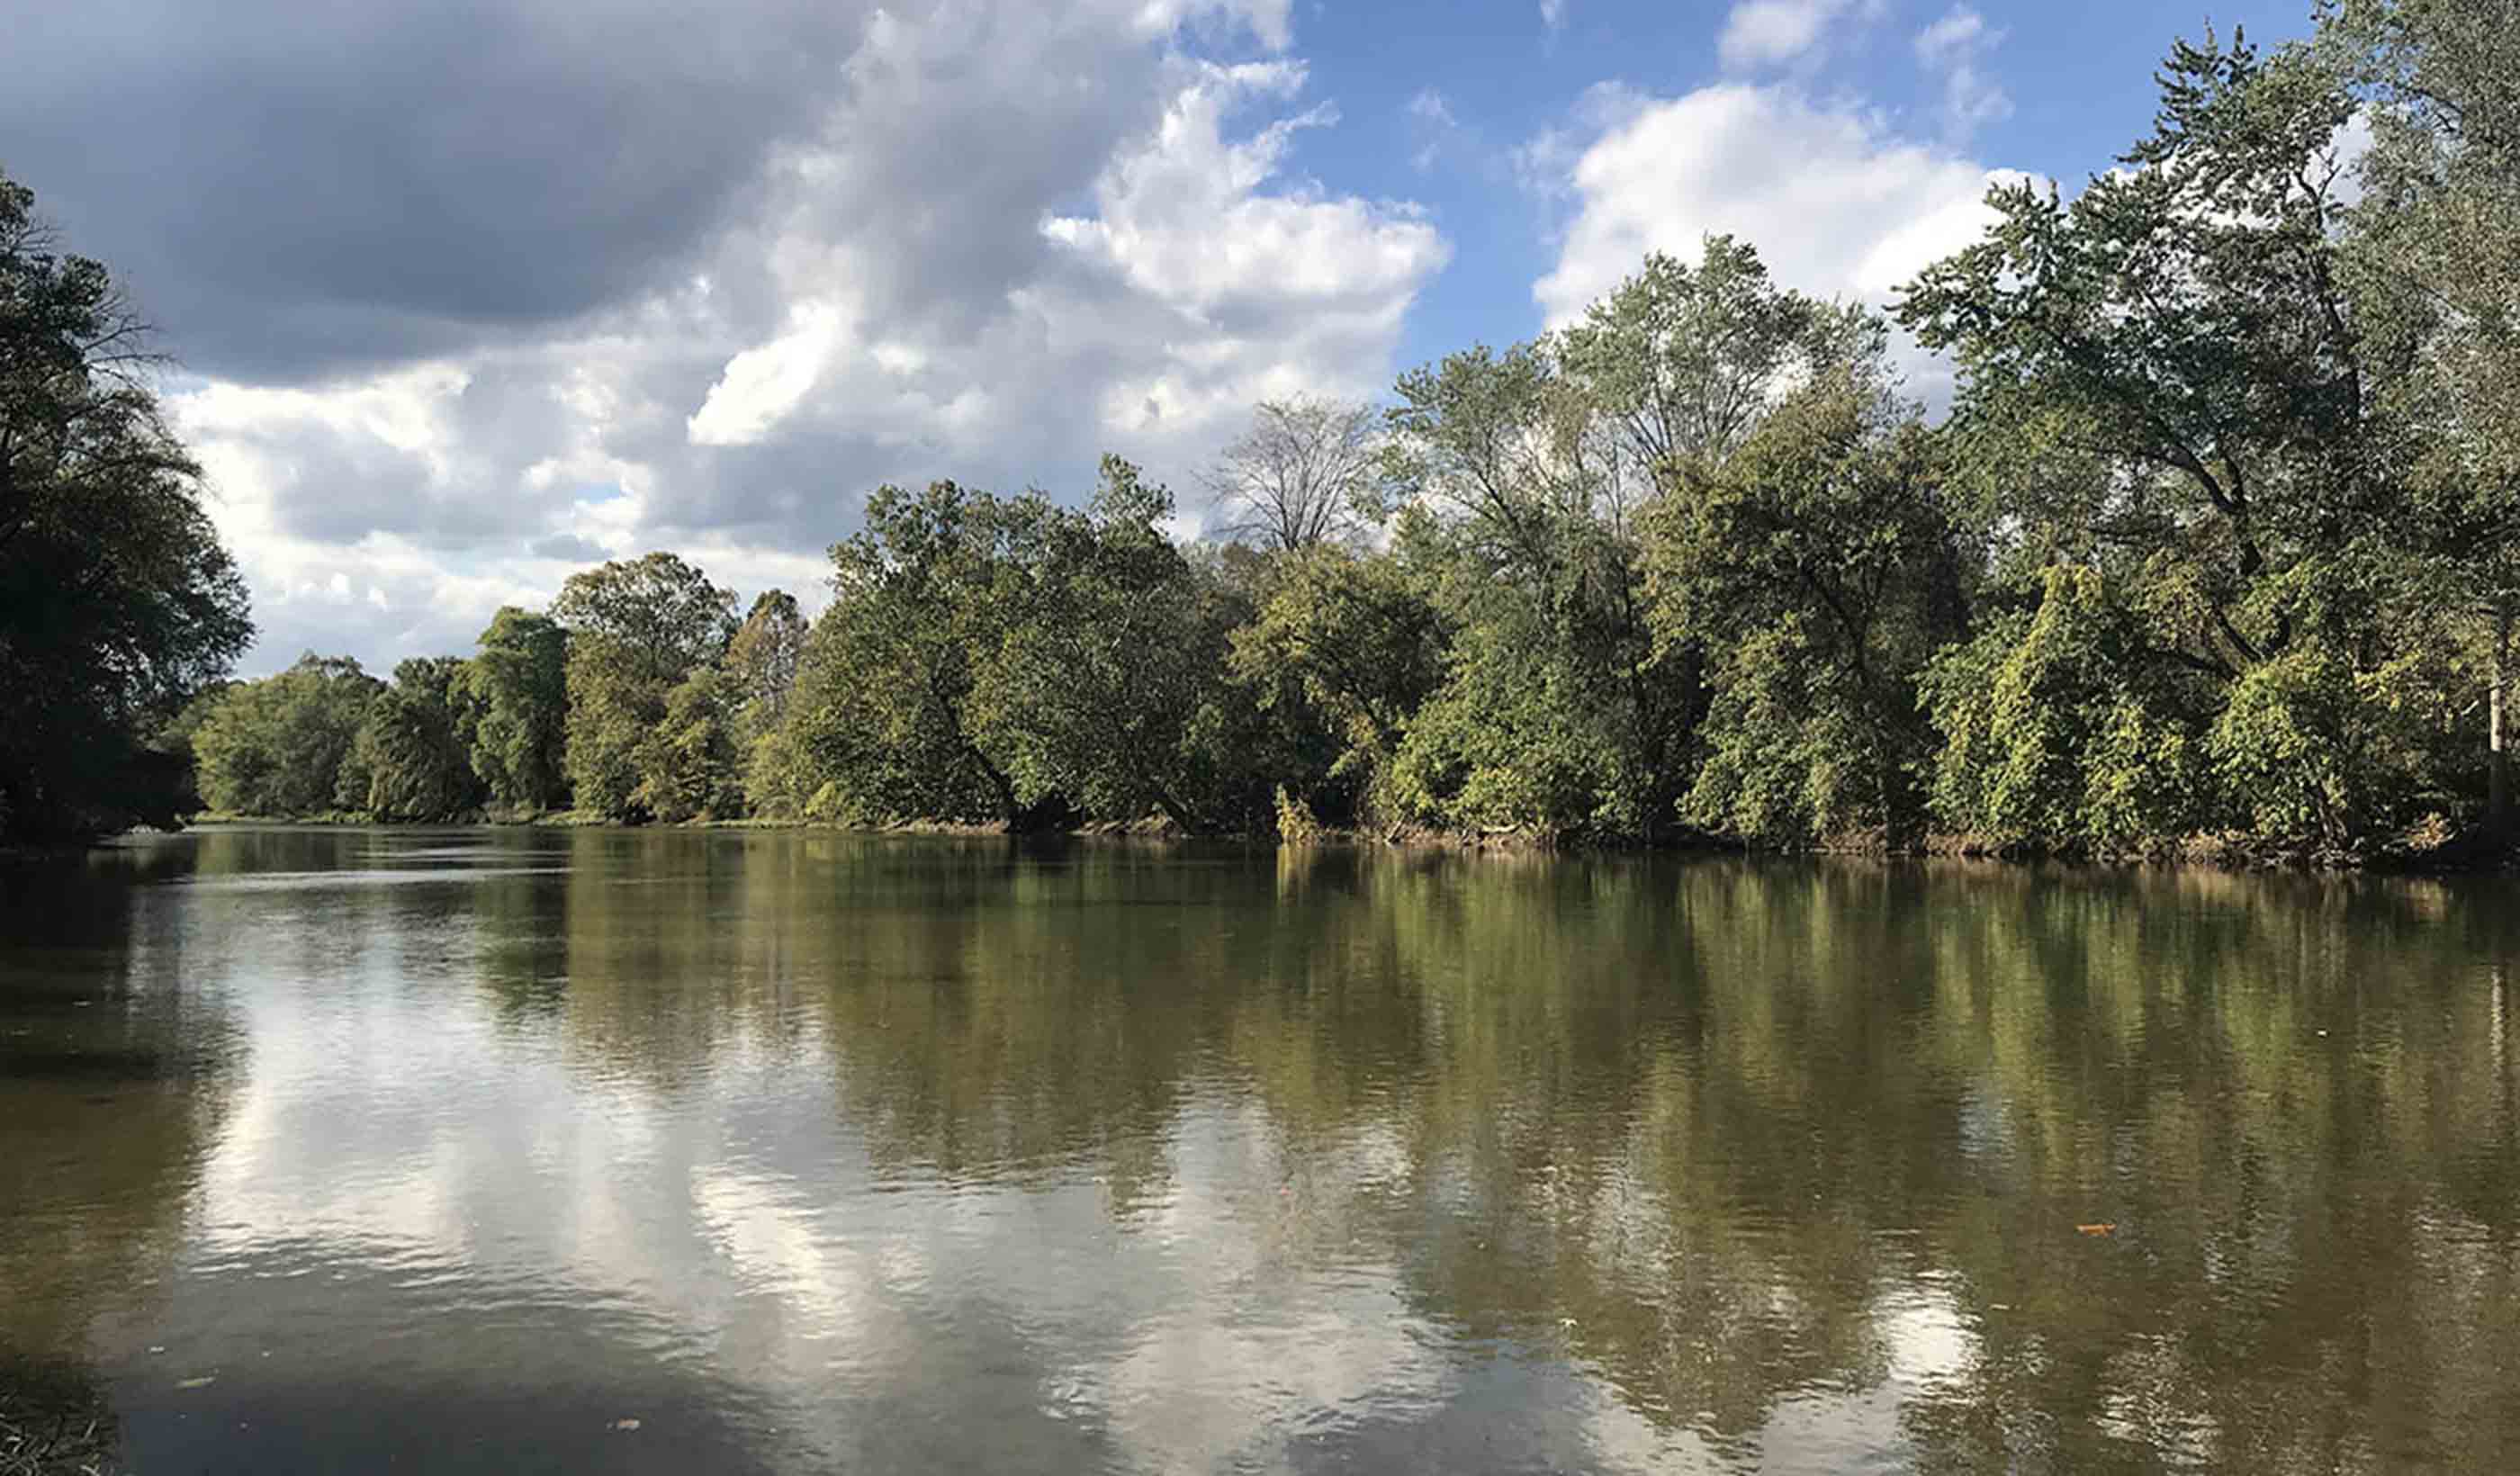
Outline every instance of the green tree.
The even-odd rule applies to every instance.
[[[2520,14],[2505,0],[2322,0],[2322,38],[2360,86],[2372,140],[2362,164],[2363,198],[2352,207],[2345,251],[2365,315],[2405,340],[2410,362],[2382,391],[2408,430],[2396,443],[2398,470],[2413,491],[2411,504],[2384,529],[2393,544],[2416,537],[2430,557],[2439,602],[2483,626],[2489,819],[2498,839],[2513,838],[2510,723],[2513,623],[2520,613]]]
[[[2125,156],[2126,169],[2095,178],[2070,203],[2029,183],[2000,186],[1988,198],[2000,217],[1983,241],[1929,268],[1907,290],[1897,315],[1929,347],[1954,350],[1963,377],[1957,417],[1981,446],[2000,436],[2080,457],[2093,477],[2073,509],[2083,541],[2138,552],[2153,579],[2182,587],[2159,642],[2235,679],[2316,621],[2340,626],[2358,613],[2315,565],[2344,553],[2357,504],[2367,504],[2363,346],[2336,251],[2343,205],[2336,137],[2354,109],[2334,74],[2296,49],[2268,57],[2235,35],[2231,46],[2178,44],[2165,65],[2157,128]]]
[[[1308,746],[1304,738],[1317,729],[1327,750],[1319,763],[1274,777],[1316,814],[1379,827],[1398,819],[1399,805],[1389,786],[1392,764],[1414,716],[1443,681],[1450,631],[1425,580],[1394,557],[1325,548],[1282,561],[1252,617],[1232,632],[1232,671],[1248,687],[1254,704],[1295,737],[1284,746],[1290,759]]]
[[[1713,831],[1803,842],[1834,831],[1878,828],[1896,845],[1912,840],[1923,819],[1919,779],[1933,748],[1931,729],[1917,715],[1916,678],[1939,646],[1962,633],[1972,558],[1946,504],[1936,444],[1909,410],[1881,389],[1877,334],[1855,362],[1823,368],[1818,380],[1771,413],[1724,464],[1689,463],[1650,514],[1649,588],[1663,640],[1694,643],[1712,653],[1713,707],[1704,730],[1705,758],[1682,809],[1691,822]]]
[[[1552,344],[1535,342],[1498,353],[1480,346],[1402,376],[1390,419],[1395,440],[1388,464],[1395,494],[1418,511],[1401,524],[1402,556],[1434,572],[1435,598],[1457,629],[1448,680],[1419,712],[1396,759],[1394,792],[1415,818],[1449,827],[1624,836],[1649,835],[1667,825],[1698,698],[1693,673],[1667,662],[1646,622],[1635,515],[1651,492],[1651,468],[1601,423],[1584,383],[1563,374]]]
[[[1099,488],[1085,512],[1036,508],[1017,549],[1025,579],[1002,582],[997,594],[1012,614],[973,671],[972,723],[981,746],[1008,754],[1007,775],[1022,797],[1067,796],[1100,817],[1129,821],[1157,809],[1185,830],[1199,832],[1214,824],[1193,801],[1199,761],[1192,735],[1203,705],[1220,699],[1227,633],[1206,615],[1199,580],[1160,527],[1174,506],[1166,488],[1146,482],[1133,465],[1105,456]]]
[[[497,611],[479,638],[476,651],[456,676],[451,694],[469,728],[470,762],[494,802],[517,809],[547,810],[564,807],[568,794],[565,761],[568,712],[566,633],[552,617],[506,605]]]
[[[280,818],[317,815],[339,808],[345,768],[359,774],[352,752],[370,708],[384,689],[350,657],[320,657],[310,652],[284,673],[237,687],[220,699],[202,721],[194,738],[202,796],[213,811],[231,814]],[[364,781],[353,779],[353,791],[364,794]]]
[[[391,685],[375,696],[368,706],[337,783],[337,806],[389,822],[429,822],[455,819],[477,807],[484,787],[472,768],[459,709],[467,662],[460,657],[409,658],[397,664]]]
[[[2210,673],[2152,657],[2142,618],[2114,602],[2099,570],[2061,564],[2048,569],[2036,609],[2009,609],[1983,621],[1972,639],[1944,648],[1923,677],[1920,696],[1941,738],[1930,781],[1931,811],[1945,828],[1993,843],[2111,854],[2153,848],[2214,826],[2206,735],[2222,687]]]
[[[801,662],[809,626],[793,597],[781,590],[771,590],[758,597],[729,645],[726,661],[743,733],[750,738],[771,731],[785,719]]]
[[[1939,709],[1979,742],[2002,728],[2014,757],[2061,783],[2137,793],[2106,744],[2155,737],[2182,746],[2161,793],[2099,815],[1986,796],[1982,806],[1940,783],[1938,804],[2014,829],[2033,814],[2059,827],[2027,840],[2070,847],[2174,815],[2274,819],[2249,791],[2306,733],[2341,734],[2342,694],[2389,704],[2396,742],[2438,750],[2401,725],[2449,719],[2448,709],[2387,697],[2435,635],[2422,562],[2405,556],[2408,505],[2398,454],[2409,423],[2390,389],[2408,370],[2411,338],[2360,293],[2345,242],[2350,197],[2339,138],[2356,106],[2341,70],[2309,47],[2263,53],[2235,35],[2231,44],[2177,45],[2161,72],[2161,109],[2153,133],[2069,203],[2025,184],[1990,194],[2000,217],[1984,241],[1928,269],[1908,290],[1898,313],[1927,345],[1956,351],[1962,377],[1952,439],[1972,518],[1994,536],[1997,581],[1988,612],[2041,613],[1989,626],[2033,635],[2063,614],[2045,571],[2055,563],[2091,570],[2097,583],[2076,582],[2067,629],[2132,668],[2067,682],[2107,711],[1995,716],[1945,684]],[[2318,806],[2288,808],[2284,827],[2334,845],[2385,843],[2421,786],[2358,782],[2354,793],[2396,800],[2327,805],[2318,825],[2293,825]],[[2013,657],[1984,649],[1953,669],[2001,669]],[[2015,794],[2065,792],[2022,778]],[[2196,779],[2213,792],[2175,800]],[[2200,731],[2213,762],[2184,743]],[[2288,718],[2267,704],[2302,703]]]
[[[716,666],[701,666],[674,688],[667,696],[661,720],[641,741],[635,754],[640,780],[633,800],[657,821],[676,823],[697,819],[732,819],[743,814],[741,750],[736,735],[741,688],[736,676]]]
[[[1018,568],[1018,551],[1050,510],[1038,496],[1006,501],[942,480],[916,494],[888,485],[869,498],[862,531],[832,549],[834,599],[805,642],[787,724],[754,776],[755,804],[791,804],[818,818],[873,822],[917,818],[955,821],[995,820],[1018,831],[1057,823],[1062,806],[1056,796],[1020,797],[1001,756],[982,750],[971,715],[974,668],[996,651],[1030,578]]]
[[[641,797],[640,748],[666,715],[668,695],[696,671],[721,659],[733,635],[735,595],[710,583],[701,571],[672,554],[659,552],[629,561],[612,561],[569,577],[552,605],[551,617],[568,634],[566,688],[568,698],[566,768],[577,807],[619,820],[645,819],[652,813]]]
[[[199,469],[159,417],[142,327],[102,263],[61,252],[25,188],[0,175],[0,684],[11,709],[0,729],[0,839],[76,837],[140,824],[174,825],[186,794],[180,756],[153,749],[148,740],[194,696],[223,676],[251,639],[245,587],[201,505]]]

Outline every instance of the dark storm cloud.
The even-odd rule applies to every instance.
[[[201,373],[266,381],[294,380],[463,346],[574,318],[672,277],[757,183],[769,150],[817,126],[863,26],[863,8],[843,0],[771,0],[698,8],[654,0],[529,0],[525,3],[260,0],[109,0],[21,7],[7,23],[10,81],[0,92],[0,167],[33,188],[76,247],[123,271],[174,352]]]

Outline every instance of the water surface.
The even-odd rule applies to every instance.
[[[2520,1470],[2520,1076],[2506,969],[2520,954],[2509,884],[1720,861],[1470,860],[1387,853],[1162,850],[789,833],[234,828],[126,843],[64,865],[0,872],[0,1380],[87,1389],[112,1409],[136,1471],[1879,1471]]]

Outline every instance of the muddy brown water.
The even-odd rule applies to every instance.
[[[2520,1467],[2520,925],[2512,883],[1685,859],[1513,859],[732,832],[230,828],[138,840],[0,876],[0,1379],[77,1390],[110,1411],[124,1464],[138,1471],[2509,1471]]]

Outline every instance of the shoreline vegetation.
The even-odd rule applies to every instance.
[[[1,531],[11,686],[66,712],[0,739],[0,841],[102,833],[192,813],[390,823],[533,814],[600,824],[733,824],[1560,848],[1684,848],[2453,870],[2507,864],[2513,832],[2506,709],[2520,591],[2520,35],[2448,0],[2334,0],[2310,41],[2265,50],[2234,34],[2170,50],[2152,130],[2075,196],[2026,181],[1995,186],[1985,234],[1906,283],[1888,313],[1774,283],[1753,244],[1710,235],[1688,260],[1658,253],[1574,323],[1503,350],[1479,344],[1401,375],[1383,402],[1265,401],[1199,480],[1206,537],[1175,539],[1175,497],[1116,456],[1081,507],[942,482],[872,493],[859,531],[831,547],[831,603],[816,618],[777,589],[748,604],[669,551],[577,572],[546,609],[501,608],[469,654],[408,658],[382,681],[347,657],[314,655],[258,682],[221,681],[248,639],[241,585],[199,513],[199,476],[120,353],[131,328],[101,266],[49,252],[22,189],[0,214],[1,302],[53,302],[39,333],[5,335],[8,417],[59,429],[54,457],[9,473],[34,497]],[[130,603],[149,618],[82,627],[71,579],[125,523],[163,531]],[[1934,420],[1902,380],[1901,332],[1954,369],[1950,415]],[[96,515],[115,496],[157,517]]]
[[[1135,823],[1098,822],[1058,830],[1016,831],[998,822],[943,822],[915,819],[872,824],[788,818],[690,819],[674,822],[627,821],[588,812],[468,814],[429,820],[383,821],[363,813],[336,811],[313,815],[280,816],[204,813],[184,817],[182,826],[604,829],[676,831],[802,831],[848,835],[940,836],[1018,842],[1237,843],[1282,848],[1353,848],[1516,856],[1542,854],[1802,857],[1892,861],[1952,861],[1994,864],[2109,868],[2192,868],[2228,872],[2365,872],[2376,874],[2443,875],[2520,871],[2520,853],[2471,837],[2444,837],[2437,843],[2357,853],[2318,853],[2237,833],[2190,835],[2144,850],[2063,853],[1978,836],[1928,834],[1898,850],[1876,833],[1823,836],[1794,847],[1760,846],[1714,834],[1666,835],[1652,842],[1590,840],[1512,830],[1473,833],[1411,827],[1377,831],[1316,825],[1300,831],[1194,834],[1156,815]]]

